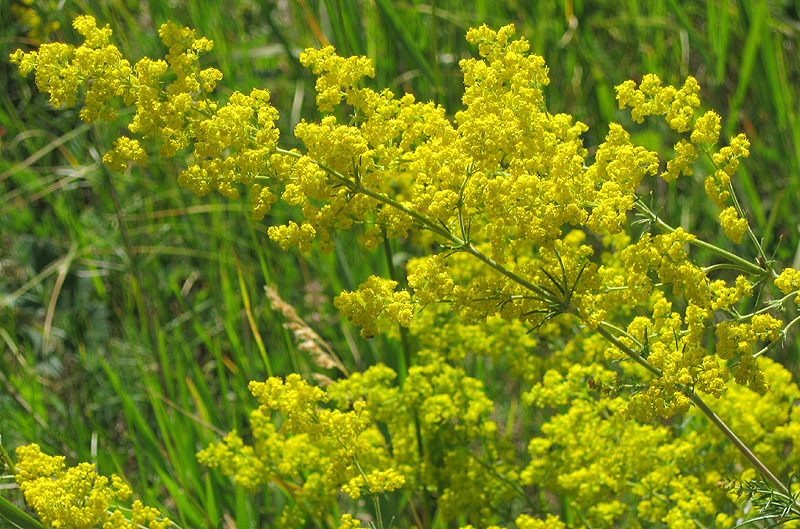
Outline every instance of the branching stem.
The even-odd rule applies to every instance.
[[[562,312],[579,315],[578,310],[568,301],[558,298],[545,289],[532,283],[506,268],[478,250],[470,241],[463,240],[425,216],[412,210],[403,204],[385,195],[366,188],[359,182],[354,181],[322,163],[312,159],[314,163],[331,176],[334,180],[350,189],[354,193],[361,193],[407,214],[423,227],[453,243],[453,249],[468,253],[514,282],[558,306]],[[685,394],[772,485],[781,493],[791,496],[787,488],[712,409],[692,390],[687,388]],[[771,272],[734,254],[705,241],[694,239],[688,243],[709,251],[724,258],[743,271],[762,277]],[[631,359],[659,378],[663,372],[648,363],[638,352],[623,343],[601,323],[593,329]],[[676,230],[664,222],[641,201],[637,199],[636,207],[662,231],[672,233]],[[300,153],[277,148],[275,153],[298,158],[305,157]]]
[[[688,390],[685,394],[712,422],[728,439],[750,462],[756,470],[760,472],[779,492],[789,497],[792,495],[787,488],[753,452],[749,448],[731,429],[694,391]]]
[[[760,277],[767,275],[769,272],[757,264],[753,263],[717,246],[700,239],[695,238],[686,242],[692,245],[707,250],[725,259],[736,266],[736,268],[744,272]],[[660,218],[641,200],[636,200],[635,205],[637,209],[662,231],[669,233],[673,233],[677,230],[669,225]]]

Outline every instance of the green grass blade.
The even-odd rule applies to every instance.
[[[166,466],[166,461],[158,440],[149,425],[146,419],[137,407],[127,391],[122,385],[118,372],[102,357],[100,361],[111,385],[116,393],[122,404],[124,413],[130,427],[136,431],[130,434],[145,447],[148,457],[154,458],[154,465],[162,468]]]
[[[708,26],[716,28],[716,50],[715,77],[718,83],[724,82],[728,53],[728,47],[730,35],[730,14],[727,2],[723,2],[723,4],[718,11],[718,16],[708,22]]]
[[[4,497],[0,496],[0,519],[4,519],[19,529],[45,529],[45,526],[14,505]]]
[[[70,140],[80,135],[89,129],[89,124],[83,124],[71,131],[53,140],[33,154],[18,164],[0,174],[0,183],[13,174],[30,166],[51,152],[64,144]]]
[[[733,134],[737,121],[738,111],[744,99],[745,93],[750,83],[758,51],[764,31],[767,14],[767,4],[765,0],[761,0],[752,13],[743,53],[738,70],[739,75],[736,90],[730,104],[727,119],[724,128],[725,135],[729,137]]]
[[[421,51],[407,31],[406,25],[400,18],[392,2],[388,0],[376,0],[376,4],[399,39],[402,46],[412,58],[416,67],[420,70],[426,79],[432,86],[436,86],[435,76],[433,70]],[[433,35],[432,38],[437,38]]]

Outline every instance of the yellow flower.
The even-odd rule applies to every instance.
[[[742,239],[748,228],[748,223],[746,218],[740,218],[736,210],[732,205],[723,210],[719,216],[721,225],[724,231],[725,235],[738,244],[741,243]]]
[[[44,455],[37,444],[19,446],[16,451],[18,459],[16,481],[24,495],[27,504],[33,508],[43,523],[57,529],[92,529],[96,527],[131,529],[147,526],[153,529],[164,529],[172,525],[168,519],[162,518],[157,510],[144,506],[138,501],[134,503],[132,513],[127,517],[119,510],[112,510],[115,502],[127,500],[131,494],[130,488],[115,474],[109,478],[97,474],[92,463],[81,463],[74,467],[66,467],[64,457]]]

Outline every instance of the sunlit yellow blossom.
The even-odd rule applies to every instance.
[[[362,326],[362,336],[367,337],[373,336],[380,331],[380,323],[384,318],[389,321],[399,323],[406,327],[410,326],[413,315],[413,307],[410,302],[411,295],[405,291],[395,291],[397,282],[380,278],[372,275],[368,280],[360,285],[357,292],[344,292],[337,297],[335,302],[338,309],[353,323]]]
[[[674,147],[675,151],[675,157],[667,162],[667,166],[666,171],[661,174],[662,178],[666,181],[671,181],[675,179],[681,174],[690,177],[693,173],[692,165],[698,156],[696,149],[694,144],[681,139]]]
[[[664,115],[667,122],[671,128],[678,132],[686,132],[690,129],[694,112],[701,104],[698,96],[699,86],[693,77],[688,77],[683,87],[677,89],[672,86],[662,86],[660,78],[653,74],[648,74],[643,77],[638,89],[634,81],[628,81],[616,87],[619,108],[631,107],[631,113],[633,120],[641,124],[646,116],[655,115]]]
[[[736,210],[732,205],[722,211],[719,216],[721,225],[724,231],[725,235],[738,244],[741,242],[744,235],[747,232],[748,226],[747,218],[740,218]]]
[[[561,521],[559,517],[548,514],[544,520],[536,519],[528,515],[521,515],[516,520],[517,529],[565,529],[566,525]]]
[[[784,294],[788,294],[791,292],[800,288],[800,271],[796,270],[797,269],[787,267],[782,272],[774,281],[776,287],[778,287]]]
[[[354,518],[349,514],[345,514],[341,516],[338,529],[357,529],[362,525],[358,520]]]
[[[375,470],[364,476],[359,475],[351,479],[346,485],[342,486],[342,491],[354,499],[358,499],[363,494],[368,494],[372,495],[395,490],[402,487],[405,483],[405,477],[392,468],[387,470]]]
[[[694,129],[691,135],[691,143],[700,143],[713,144],[717,142],[721,128],[720,117],[715,111],[708,111],[695,122]]]
[[[352,87],[364,76],[374,77],[375,73],[370,60],[365,57],[352,57],[347,59],[337,56],[332,46],[328,46],[320,50],[308,48],[300,57],[300,62],[311,69],[314,74],[318,76],[316,86],[318,108],[323,111],[333,111],[334,107],[339,104],[343,97],[342,86]]]
[[[74,467],[67,467],[63,456],[49,456],[41,452],[39,445],[32,444],[18,447],[16,453],[18,458],[16,480],[25,497],[26,502],[37,514],[43,523],[54,528],[75,529],[91,529],[95,527],[133,529],[146,525],[152,529],[164,529],[172,525],[168,519],[162,518],[157,510],[144,506],[138,501],[134,503],[133,509],[127,516],[119,510],[114,510],[114,505],[118,502],[127,500],[131,494],[130,488],[115,474],[109,478],[99,475],[91,463],[81,463]]]
[[[104,155],[103,162],[112,169],[118,171],[122,170],[127,166],[127,162],[131,160],[141,165],[145,164],[148,158],[147,154],[137,140],[128,138],[123,136],[115,140],[115,147]]]

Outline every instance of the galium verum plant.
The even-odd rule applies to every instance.
[[[694,520],[707,519],[723,528],[733,525],[732,491],[718,488],[717,482],[750,466],[742,480],[760,475],[784,497],[793,497],[777,472],[799,460],[783,450],[800,433],[792,402],[800,396],[786,369],[764,356],[798,320],[782,321],[782,308],[797,301],[800,273],[788,267],[779,274],[750,227],[731,184],[751,145],[743,134],[720,141],[720,115],[702,110],[698,83],[690,76],[681,87],[665,86],[654,74],[617,86],[617,101],[638,124],[653,116],[664,118],[676,142],[668,159],[633,142],[624,127],[615,123],[591,157],[581,139],[588,126],[568,115],[548,112],[543,90],[549,81],[547,67],[522,38],[513,41],[514,27],[470,29],[466,35],[482,57],[460,61],[465,87],[462,109],[451,119],[435,104],[364,87],[362,80],[375,74],[370,59],[338,56],[332,47],[306,50],[299,60],[316,75],[316,104],[323,117],[317,122],[302,121],[293,132],[304,149],[283,149],[268,91],[234,92],[225,103],[214,93],[222,73],[199,65],[199,55],[212,49],[212,42],[169,22],[158,33],[169,52],[164,59],[129,62],[111,42],[111,30],[82,15],[73,24],[86,40],[79,48],[56,42],[10,55],[24,76],[34,71],[36,83],[56,107],[72,107],[83,97],[82,119],[88,122],[115,118],[121,105],[137,108],[128,128],[102,160],[113,170],[124,171],[132,161],[145,167],[150,157],[189,156],[177,183],[202,196],[214,190],[233,199],[246,188],[254,219],[264,219],[277,199],[297,208],[299,220],[269,227],[269,237],[285,249],[332,251],[337,234],[354,229],[368,251],[389,239],[402,239],[420,255],[408,262],[408,289],[377,275],[336,298],[336,307],[368,338],[403,326],[418,337],[420,347],[400,387],[395,372],[382,364],[344,378],[322,390],[293,375],[250,384],[261,406],[252,413],[252,445],[234,432],[199,454],[200,461],[234,476],[234,482],[250,491],[265,483],[280,483],[296,501],[283,511],[277,525],[298,528],[309,518],[329,524],[341,491],[354,499],[369,494],[379,515],[378,495],[400,489],[424,491],[447,520],[466,513],[471,522],[486,527],[513,497],[534,515],[547,501],[531,498],[530,487],[543,487],[572,497],[585,526],[606,527],[643,521],[694,528]],[[510,436],[500,432],[483,385],[457,365],[469,353],[491,356],[531,388],[523,402],[555,411],[528,446],[528,463],[522,463]],[[719,224],[736,252],[712,244],[666,221],[636,192],[647,179],[699,178],[719,212]],[[540,521],[524,513],[515,517],[518,528],[564,527],[555,516]],[[680,432],[661,421],[680,414],[696,419]],[[341,527],[356,527],[357,521],[345,514]],[[28,503],[36,509],[37,495],[25,493]],[[705,266],[695,261],[698,253],[710,260]],[[638,235],[634,217],[646,227]]]

